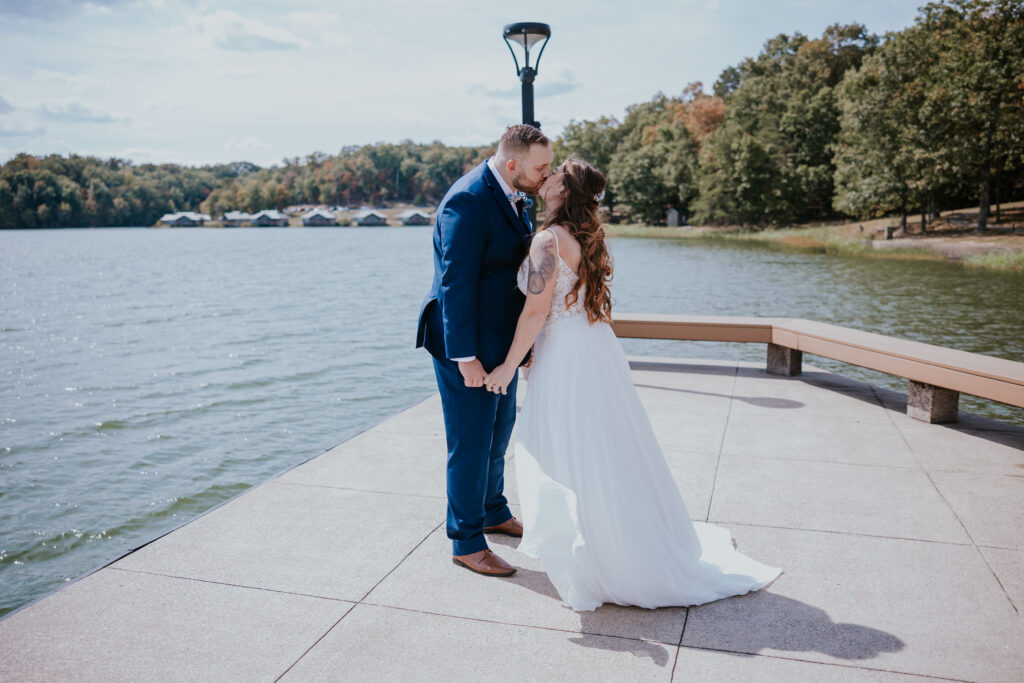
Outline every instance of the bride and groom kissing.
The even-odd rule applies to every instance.
[[[735,551],[729,530],[691,521],[634,387],[626,355],[610,327],[612,262],[597,208],[606,184],[603,174],[581,159],[570,158],[552,172],[553,153],[549,139],[537,128],[524,124],[510,126],[501,137],[495,156],[475,167],[452,185],[438,208],[433,235],[434,278],[420,309],[417,343],[431,354],[442,403],[447,443],[447,531],[456,565],[487,576],[510,577],[517,570],[488,547],[487,533],[523,537],[517,551],[538,559],[564,603],[575,610],[592,610],[605,603],[646,607],[691,606],[764,588],[781,573]],[[513,517],[504,494],[505,456],[516,419],[518,368],[524,363],[530,366],[514,449],[522,522]],[[543,226],[533,229],[524,199],[539,194],[547,211]]]

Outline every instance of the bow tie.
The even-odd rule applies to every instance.
[[[524,192],[517,190],[507,195],[508,200],[513,203],[518,203],[525,200],[527,196]]]

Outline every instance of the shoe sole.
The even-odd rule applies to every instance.
[[[485,528],[483,533],[489,534],[500,535],[504,535],[516,538],[522,538],[522,534],[511,533],[511,532],[501,530],[497,530],[493,528]]]
[[[452,561],[455,565],[463,567],[475,573],[486,576],[497,577],[505,577],[512,576],[516,571],[515,567],[511,571],[500,573],[485,572],[476,569],[465,563],[453,558]]]

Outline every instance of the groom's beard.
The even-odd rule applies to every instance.
[[[535,184],[529,186],[521,176],[517,175],[512,177],[512,184],[513,188],[530,195],[537,195],[544,183],[545,179],[540,180]]]

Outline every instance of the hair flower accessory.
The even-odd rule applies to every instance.
[[[603,189],[600,193],[593,195],[595,203],[599,203],[604,199],[605,195],[605,191]]]

